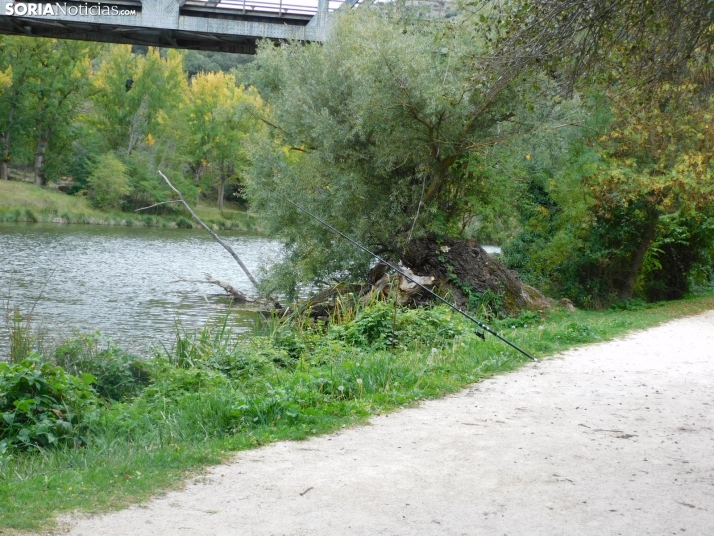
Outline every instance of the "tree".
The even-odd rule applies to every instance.
[[[33,172],[35,183],[42,187],[45,183],[44,167],[47,150],[53,140],[57,145],[66,134],[86,96],[86,90],[91,82],[91,73],[90,62],[94,47],[90,44],[78,41],[59,40],[52,43],[52,50],[42,58],[35,78],[30,81],[27,88],[31,96],[27,112],[31,117],[35,141]]]
[[[0,160],[0,179],[5,180],[9,178],[9,164],[13,157],[12,152],[15,135],[19,134],[23,129],[26,116],[22,113],[30,95],[27,89],[42,67],[42,60],[47,57],[52,46],[52,40],[36,39],[30,39],[22,37],[3,37],[0,41],[0,69],[6,69],[11,68],[12,77],[12,83],[0,96],[0,141],[2,154]]]
[[[487,177],[478,166],[471,165],[471,155],[479,149],[501,143],[538,124],[546,126],[558,105],[536,106],[540,99],[546,105],[553,85],[543,75],[520,80],[491,94],[497,80],[478,66],[477,56],[493,51],[487,34],[463,31],[455,19],[412,20],[386,6],[337,18],[327,43],[320,45],[262,46],[248,73],[267,104],[263,118],[271,127],[269,136],[253,138],[250,150],[249,195],[254,207],[265,212],[267,227],[286,242],[289,253],[281,269],[288,286],[304,281],[324,279],[338,273],[362,274],[370,260],[297,212],[276,191],[315,210],[341,230],[396,261],[403,256],[413,239],[432,233],[456,237],[463,229],[463,218],[473,210],[470,200],[478,196]]]
[[[132,53],[130,45],[114,45],[108,47],[94,80],[95,92],[92,98],[94,125],[104,138],[108,149],[123,152],[127,157],[150,136],[149,141],[159,139],[169,127],[169,118],[180,108],[187,90],[187,83],[182,66],[182,54],[172,49],[164,58],[157,49],[151,48],[144,57]]]
[[[200,73],[191,80],[188,102],[184,111],[187,127],[187,152],[194,181],[198,183],[204,172],[211,171],[217,176],[218,208],[223,211],[223,206],[227,181],[235,177],[246,160],[244,145],[244,140],[248,133],[253,132],[260,128],[258,120],[246,110],[246,105],[259,110],[261,105],[260,99],[255,90],[246,91],[243,86],[237,87],[234,76],[221,72],[217,73]]]
[[[690,61],[687,69],[689,82],[664,84],[645,92],[620,93],[616,88],[608,88],[592,105],[591,135],[573,141],[560,165],[540,177],[532,169],[530,190],[521,209],[524,230],[506,249],[511,265],[549,285],[551,291],[590,306],[605,307],[614,301],[627,300],[636,295],[654,300],[679,298],[690,289],[690,274],[706,265],[714,266],[712,252],[708,244],[713,240],[714,178],[711,168],[712,118],[714,114],[714,97],[698,72],[709,67],[699,59]]]
[[[544,68],[560,79],[568,91],[591,81],[614,82],[621,86],[646,90],[664,83],[681,81],[686,74],[687,65],[696,49],[706,49],[714,43],[714,13],[708,0],[551,0],[547,2],[530,0],[514,3],[485,3],[475,0],[462,3],[466,18],[481,27],[484,21],[497,32],[498,53],[485,59],[497,74],[501,85],[507,84],[524,70],[534,65]],[[489,23],[483,16],[484,11],[496,9],[499,15]]]
[[[99,208],[106,209],[116,209],[120,207],[124,196],[129,192],[129,181],[126,168],[120,160],[113,153],[107,153],[99,158],[95,167],[88,179],[89,197],[93,204]]]
[[[129,46],[118,45],[106,47],[94,80],[93,105],[87,120],[102,140],[101,152],[113,152],[127,167],[131,182],[131,191],[126,201],[135,208],[142,207],[166,200],[167,192],[157,173],[160,167],[166,169],[178,164],[180,159],[176,152],[177,140],[181,138],[181,110],[187,97],[188,87],[187,78],[182,66],[184,53],[172,50],[163,55],[158,49],[149,48],[145,55],[134,54]]]
[[[585,304],[606,306],[614,300],[627,300],[638,292],[654,299],[681,297],[688,288],[689,274],[700,262],[713,262],[708,249],[702,246],[711,235],[712,181],[707,150],[712,107],[711,47],[714,42],[714,13],[708,0],[612,0],[605,2],[586,0],[556,0],[552,2],[523,2],[510,12],[511,30],[499,40],[502,52],[490,61],[505,82],[529,65],[542,65],[566,92],[580,91],[604,97],[593,111],[595,116],[605,111],[610,119],[597,130],[598,136],[586,135],[588,147],[579,142],[573,146],[580,160],[563,174],[571,180],[533,181],[532,203],[524,204],[525,230],[518,240],[516,265],[527,266]],[[472,9],[475,14],[480,8],[475,2]]]

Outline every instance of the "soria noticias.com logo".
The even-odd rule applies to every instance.
[[[5,15],[10,16],[57,16],[61,15],[78,16],[136,16],[136,10],[132,9],[121,9],[114,5],[90,4],[86,3],[78,4],[68,4],[63,2],[47,3],[15,2],[17,3],[9,3],[5,5]]]

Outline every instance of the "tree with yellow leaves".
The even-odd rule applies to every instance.
[[[244,145],[244,141],[247,135],[262,127],[249,111],[249,107],[260,107],[261,101],[256,92],[237,85],[234,76],[223,72],[207,73],[202,72],[195,76],[191,81],[187,103],[183,112],[187,130],[184,142],[189,165],[194,181],[198,184],[202,176],[209,174],[215,178],[218,209],[223,210],[226,186],[229,181],[238,179],[241,168],[246,159]]]
[[[171,49],[164,57],[158,49],[150,48],[146,55],[135,55],[129,45],[117,45],[109,47],[94,78],[93,122],[97,130],[104,138],[109,149],[122,152],[128,157],[144,140],[160,138],[169,128],[169,118],[180,108],[187,90],[187,82],[183,67],[183,53]]]

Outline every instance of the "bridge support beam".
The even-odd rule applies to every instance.
[[[0,0],[0,34],[21,35],[191,49],[254,54],[258,39],[269,39],[274,41],[295,40],[302,42],[323,41],[329,21],[328,0],[319,0],[318,9],[311,12],[302,6],[302,12],[285,11],[283,2],[273,5],[265,0],[245,0],[242,9],[237,9],[235,0],[232,8],[220,7],[214,2],[191,0],[111,0],[100,4],[98,0],[48,2],[52,10],[51,15],[44,7],[45,3],[23,3],[10,0]],[[28,11],[29,5],[40,6],[39,15],[36,6],[33,13]]]

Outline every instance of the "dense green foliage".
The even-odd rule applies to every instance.
[[[450,20],[411,19],[401,11],[385,8],[338,18],[326,46],[263,46],[247,73],[268,105],[264,113],[266,122],[273,126],[265,137],[253,136],[250,148],[249,194],[255,208],[264,214],[269,230],[288,243],[288,254],[274,282],[285,292],[299,282],[327,279],[337,272],[362,273],[371,259],[344,242],[334,240],[328,231],[296,210],[281,195],[310,207],[343,231],[396,261],[409,241],[430,232],[449,237],[465,232],[478,213],[494,207],[505,208],[501,200],[519,186],[508,180],[510,170],[499,169],[492,147],[502,139],[548,126],[571,115],[570,102],[552,103],[545,97],[555,89],[551,80],[536,73],[494,93],[498,80],[475,58],[494,52],[490,31],[466,32]]]
[[[520,209],[522,230],[505,247],[508,263],[537,285],[556,295],[565,295],[583,305],[602,307],[617,301],[638,297],[651,300],[676,299],[694,289],[711,285],[714,262],[712,225],[714,184],[708,147],[711,134],[711,101],[705,90],[689,82],[678,86],[665,86],[648,98],[648,105],[632,116],[631,109],[637,106],[630,95],[618,98],[616,94],[609,94],[609,100],[594,99],[588,107],[592,119],[586,124],[589,134],[571,139],[559,158],[545,157],[537,148],[525,173],[528,183]],[[692,76],[697,76],[702,63],[693,61],[690,66]],[[657,104],[666,97],[666,106]]]
[[[216,198],[220,210],[225,197],[240,202],[241,152],[242,137],[256,125],[243,111],[243,100],[255,104],[257,96],[247,95],[232,76],[221,72],[218,64],[209,62],[203,70],[187,72],[187,58],[195,63],[207,58],[199,53],[164,52],[151,48],[136,52],[129,46],[106,46],[68,41],[2,36],[0,40],[0,139],[2,178],[32,178],[37,185],[72,177],[71,193],[88,195],[97,207],[130,210],[166,201],[170,198],[157,170],[161,168],[170,175],[190,200],[201,195]],[[220,55],[213,55],[226,68],[244,63]],[[157,213],[175,210],[171,205],[161,205],[151,211]]]
[[[633,55],[612,37],[618,28],[634,42],[658,41],[677,24],[672,9],[646,15],[660,22],[630,21],[594,9],[599,18],[578,26],[571,17],[583,16],[586,4],[563,1],[552,4],[467,6],[446,19],[422,17],[391,5],[341,16],[325,46],[264,46],[246,72],[263,97],[268,134],[251,139],[248,191],[253,204],[265,217],[268,230],[285,241],[288,255],[265,284],[288,293],[305,282],[362,276],[371,259],[296,210],[285,198],[302,203],[362,243],[395,261],[405,257],[410,243],[422,236],[496,239],[505,243],[509,265],[554,297],[568,297],[583,306],[600,307],[638,296],[653,300],[679,298],[696,286],[712,284],[711,219],[714,185],[709,152],[712,120],[711,61],[703,34],[683,35],[702,26],[695,18],[681,21],[682,42],[655,52],[679,63],[677,72],[660,73],[645,84],[637,79],[635,63],[648,59]],[[592,75],[573,79],[582,69],[569,58],[554,57],[553,46],[576,53],[578,42],[589,39],[588,26],[613,25],[599,37],[600,52],[580,51]],[[557,10],[568,25],[567,32],[551,19],[532,20],[542,10]],[[534,48],[524,49],[531,22],[544,34],[530,37]],[[558,36],[559,42],[545,43],[543,35]],[[637,63],[641,69],[655,69],[657,65]]]
[[[96,165],[87,180],[87,187],[92,204],[99,208],[104,209],[119,208],[125,195],[129,193],[129,178],[126,172],[126,167],[112,153],[108,153],[99,157]]]
[[[27,420],[36,419],[41,431],[54,416],[53,427],[71,432],[84,415],[96,413],[98,397],[108,404],[114,402],[148,404],[168,398],[179,399],[203,389],[228,389],[239,399],[239,392],[253,385],[259,393],[264,379],[284,371],[294,371],[307,364],[319,367],[332,363],[341,356],[351,359],[366,358],[373,353],[445,349],[466,332],[451,312],[441,308],[411,310],[380,302],[369,307],[348,314],[344,323],[327,329],[324,325],[307,325],[303,328],[278,320],[267,322],[267,335],[257,335],[248,339],[239,337],[227,327],[227,318],[209,325],[197,332],[189,332],[177,325],[175,347],[160,352],[149,360],[128,354],[97,334],[81,335],[62,344],[43,358],[30,352],[31,344],[24,345],[14,352],[16,365],[3,364],[0,373],[4,420],[0,425],[3,439],[10,438],[7,446],[24,445],[37,441],[39,446],[50,447],[59,436],[48,435],[44,442],[35,439],[42,433],[24,426]],[[123,404],[113,409],[107,405],[104,410],[120,414],[127,409]],[[366,377],[363,388],[370,392],[377,386]],[[80,410],[86,406],[88,413]]]
[[[58,447],[64,445],[77,446],[86,444],[89,425],[97,417],[98,401],[91,385],[95,379],[85,372],[80,376],[72,376],[60,367],[42,360],[37,356],[32,356],[14,365],[0,362],[0,411],[2,415],[0,426],[0,457],[8,448],[29,449],[36,447]]]
[[[4,453],[32,448],[75,447],[90,444],[108,432],[138,438],[148,430],[135,427],[138,420],[148,425],[165,417],[168,406],[179,411],[200,409],[199,419],[181,432],[190,436],[199,432],[220,436],[280,420],[282,415],[291,425],[309,426],[314,421],[313,412],[323,404],[336,404],[381,392],[401,374],[409,374],[415,383],[423,370],[400,370],[389,364],[392,355],[406,352],[433,356],[435,352],[455,351],[457,342],[473,338],[450,312],[439,308],[431,310],[407,310],[378,302],[328,330],[318,325],[301,329],[277,320],[266,325],[269,334],[246,339],[235,336],[224,321],[208,324],[202,331],[191,333],[178,326],[175,346],[147,360],[124,352],[97,334],[80,336],[66,342],[43,357],[24,347],[27,357],[11,365],[0,363],[0,444]],[[203,406],[207,396],[216,399]],[[210,418],[211,424],[200,424]]]
[[[146,361],[136,356],[125,352],[110,342],[105,342],[98,333],[90,335],[82,335],[67,341],[55,349],[52,355],[52,362],[63,368],[67,372],[74,375],[90,374],[92,378],[92,385],[97,394],[102,398],[109,401],[120,401],[129,399],[138,394],[151,380],[150,367]]]

